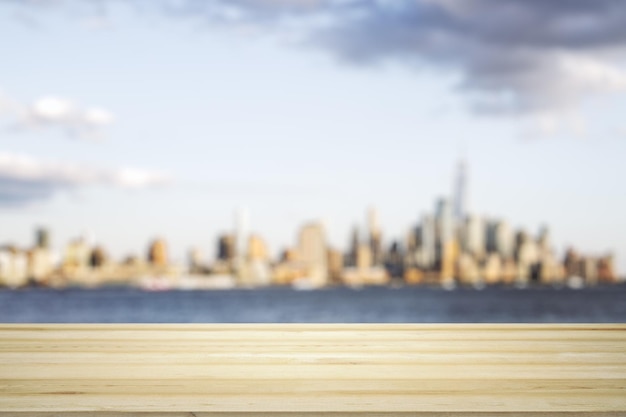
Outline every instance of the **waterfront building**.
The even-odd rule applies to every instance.
[[[461,159],[458,163],[457,168],[457,172],[455,180],[453,196],[454,212],[454,217],[459,224],[464,221],[467,213],[467,183],[468,185],[467,176],[467,166],[465,160]]]
[[[580,261],[580,270],[582,270],[582,275],[587,285],[593,285],[597,284],[598,280],[598,268],[597,260],[590,257],[583,257]]]
[[[155,239],[150,245],[148,251],[148,261],[152,266],[157,267],[166,267],[168,264],[168,258],[167,245],[164,239]]]
[[[452,206],[448,199],[440,198],[437,203],[436,208],[436,220],[437,242],[437,255],[436,259],[438,263],[442,264],[444,251],[445,249],[453,239],[455,234],[455,227]]]
[[[566,278],[575,277],[582,277],[583,273],[580,267],[581,265],[580,256],[576,250],[571,247],[567,249],[563,262],[565,270]]]
[[[432,270],[435,266],[437,255],[436,225],[434,217],[427,215],[423,215],[421,220],[419,246],[419,261],[418,265],[425,270]]]
[[[511,259],[514,257],[515,247],[515,238],[512,229],[508,223],[504,221],[492,221],[488,223],[487,228],[486,242],[487,252],[492,253],[497,253],[504,259]]]
[[[217,259],[223,261],[232,261],[235,257],[236,248],[235,247],[235,239],[234,235],[230,234],[225,234],[218,237],[217,252]]]
[[[55,261],[53,253],[48,249],[44,247],[39,247],[37,246],[28,252],[28,275],[35,283],[43,283],[50,277],[54,270],[55,266]]]
[[[482,274],[484,279],[484,283],[489,285],[496,284],[502,281],[504,273],[503,267],[503,263],[500,254],[494,252],[487,255],[484,265]]]
[[[304,225],[300,230],[298,244],[298,258],[304,265],[308,272],[307,276],[311,285],[316,287],[325,286],[328,282],[328,272],[327,247],[325,233],[322,223],[314,222]]]
[[[91,252],[91,248],[86,241],[86,239],[81,237],[72,241],[67,245],[63,262],[63,268],[69,271],[76,272],[86,270],[89,264],[89,257]]]
[[[357,257],[356,268],[363,270],[368,269],[374,266],[373,260],[373,256],[370,245],[365,244],[361,244],[358,249],[357,253]]]
[[[482,278],[480,268],[478,263],[475,257],[469,253],[465,252],[460,254],[458,258],[458,271],[457,275],[460,283],[468,285],[478,285],[482,283]],[[450,273],[443,276],[450,277]]]
[[[202,252],[199,248],[195,247],[190,249],[188,257],[189,265],[189,274],[198,274],[207,273],[206,268],[203,257]]]
[[[251,287],[270,285],[272,276],[269,265],[269,251],[264,241],[259,235],[251,234],[248,239],[247,253],[241,270],[239,276],[240,285]]]
[[[253,234],[248,237],[247,259],[251,261],[258,261],[269,262],[269,252],[264,240],[258,235]]]
[[[461,247],[463,251],[473,256],[477,261],[481,261],[484,259],[486,252],[486,227],[483,219],[475,215],[469,215],[466,219],[463,225],[461,234],[462,238]]]
[[[404,265],[405,255],[402,249],[401,245],[398,241],[394,241],[390,246],[388,251],[385,257],[385,267],[391,277],[394,278],[403,277],[404,271]]]
[[[246,252],[246,248],[248,236],[249,218],[247,210],[243,208],[239,208],[235,213],[235,256],[237,260],[237,264],[243,262]]]
[[[91,251],[89,257],[89,266],[92,268],[101,268],[108,263],[108,256],[104,248],[100,246],[95,246]]]
[[[537,279],[539,262],[539,251],[538,246],[535,240],[531,239],[527,233],[522,231],[518,233],[517,240],[517,249],[516,258],[518,270],[517,279],[517,284],[522,285],[528,284],[530,280]]]
[[[378,214],[375,208],[370,208],[368,212],[368,225],[369,243],[372,257],[372,261],[373,265],[381,265],[383,261],[382,242],[382,235],[378,220]]]
[[[345,265],[348,266],[356,266],[358,249],[360,245],[360,239],[358,226],[354,226],[351,234],[348,252],[346,256]]]
[[[460,250],[457,238],[450,238],[442,247],[439,274],[439,280],[443,283],[448,283],[455,280],[454,279],[457,275],[457,265],[460,254]]]
[[[340,283],[342,274],[344,267],[344,257],[341,251],[335,249],[329,248],[327,252],[328,262],[328,271],[330,280],[334,283]]]
[[[604,283],[617,283],[617,277],[615,273],[614,264],[614,258],[612,254],[607,255],[603,256],[598,259],[598,281]]]
[[[36,230],[36,241],[35,246],[36,248],[49,250],[50,248],[50,237],[48,229],[46,228],[41,227]]]
[[[28,262],[26,254],[14,247],[8,246],[10,247],[0,248],[0,285],[12,288],[17,288],[26,285],[28,282]]]

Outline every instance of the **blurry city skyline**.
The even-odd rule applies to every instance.
[[[621,182],[626,177],[625,72],[626,8],[618,1],[546,4],[538,1],[472,1],[455,6],[453,2],[262,1],[98,2],[55,1],[51,2],[0,2],[0,242],[31,246],[34,226],[50,228],[56,249],[86,231],[118,258],[144,249],[147,241],[160,235],[168,241],[172,260],[185,263],[191,245],[212,254],[216,237],[232,229],[232,210],[245,207],[249,214],[249,229],[264,237],[274,257],[295,239],[295,231],[304,221],[323,220],[331,246],[346,250],[353,226],[364,226],[363,209],[376,206],[387,246],[433,209],[433,201],[454,193],[455,165],[461,157],[467,161],[467,211],[483,217],[507,219],[515,229],[522,228],[536,235],[543,224],[549,226],[558,255],[571,245],[594,256],[614,251],[618,273],[626,272],[626,200]]]
[[[506,219],[481,217],[467,211],[467,163],[459,161],[453,195],[437,199],[433,210],[422,215],[419,221],[408,229],[404,236],[385,237],[385,230],[380,224],[377,210],[371,206],[367,211],[365,227],[354,226],[347,249],[334,247],[327,239],[327,227],[320,221],[310,221],[299,225],[296,242],[281,247],[279,256],[273,256],[263,236],[250,230],[248,212],[242,209],[236,210],[232,228],[216,237],[213,253],[205,253],[200,247],[190,247],[186,264],[172,261],[167,240],[162,237],[153,239],[144,255],[137,252],[127,254],[121,259],[111,258],[109,249],[86,234],[68,242],[60,252],[52,247],[50,230],[44,227],[36,228],[33,244],[22,248],[10,244],[0,245],[0,287],[17,288],[30,286],[60,288],[79,286],[93,288],[114,285],[138,287],[146,290],[259,288],[271,286],[291,286],[296,289],[313,289],[342,286],[348,287],[423,285],[453,289],[460,285],[480,289],[493,285],[525,288],[532,286],[581,288],[601,284],[615,284],[625,281],[615,269],[615,258],[612,252],[600,254],[581,253],[573,246],[562,254],[556,253],[550,228],[543,224],[536,234],[524,229],[514,229]]]

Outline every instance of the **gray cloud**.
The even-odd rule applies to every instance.
[[[22,205],[47,200],[58,192],[76,189],[91,185],[105,185],[132,189],[163,185],[169,183],[169,178],[165,175],[160,173],[135,169],[121,169],[111,170],[95,168],[90,166],[40,160],[26,155],[0,152],[0,206]]]
[[[418,69],[444,70],[459,79],[457,89],[467,96],[473,109],[480,112],[518,114],[557,112],[577,105],[592,95],[626,91],[626,72],[623,67],[626,56],[626,7],[623,0],[578,0],[556,1],[533,0],[210,0],[136,0],[131,3],[141,10],[155,11],[177,18],[201,19],[217,27],[252,28],[280,35],[280,31],[295,31],[302,45],[326,50],[343,61],[359,65],[397,61]],[[73,8],[78,2],[58,0],[53,2],[32,1],[25,4]],[[106,13],[106,5],[119,4],[114,0],[101,0],[96,2],[98,13]]]

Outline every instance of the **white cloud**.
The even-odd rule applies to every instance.
[[[64,190],[93,185],[106,185],[124,188],[141,188],[168,184],[170,180],[168,176],[161,173],[131,168],[115,169],[115,170],[95,168],[91,166],[52,161],[44,161],[27,155],[4,152],[0,152],[0,205],[20,205],[50,198],[58,192]]]
[[[97,139],[103,137],[105,129],[114,123],[115,116],[108,110],[98,107],[83,108],[71,100],[62,97],[50,95],[41,97],[28,104],[19,103],[0,94],[0,116],[4,115],[16,129],[24,129],[58,128],[67,132],[70,136],[85,139]]]
[[[87,125],[94,126],[106,126],[112,124],[114,120],[114,117],[112,113],[104,109],[100,108],[89,108],[83,112],[82,118]]]
[[[28,113],[27,114],[34,122],[49,123],[66,123],[71,121],[76,111],[72,102],[66,99],[52,96],[46,96],[34,101],[34,103],[27,108]]]

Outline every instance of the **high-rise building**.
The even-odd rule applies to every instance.
[[[429,215],[423,215],[422,218],[420,228],[419,265],[422,269],[430,269],[434,268],[436,262],[437,252],[436,226],[435,219]]]
[[[546,257],[551,255],[551,242],[549,229],[544,225],[540,230],[537,242],[539,249],[541,257]]]
[[[151,244],[148,251],[148,260],[153,266],[160,267],[164,267],[168,265],[168,260],[167,245],[164,239],[155,239]]]
[[[28,262],[26,254],[13,247],[9,247],[7,248],[0,248],[0,285],[5,285],[11,288],[16,288],[28,284]]]
[[[63,262],[63,266],[70,269],[83,269],[87,267],[89,263],[89,258],[91,253],[91,249],[84,238],[79,238],[72,241],[67,245]]]
[[[368,222],[369,244],[371,252],[373,265],[381,265],[383,260],[382,245],[382,234],[379,226],[378,219],[378,214],[375,208],[371,207],[368,211]]]
[[[357,226],[354,226],[352,231],[349,250],[347,255],[345,264],[348,266],[356,266],[358,249],[360,245],[360,241],[359,230]]]
[[[370,245],[363,244],[358,248],[357,257],[357,263],[356,268],[362,270],[368,270],[374,266],[373,260],[373,256]]]
[[[249,236],[248,242],[247,255],[248,260],[253,261],[260,261],[265,262],[269,261],[269,252],[265,243],[263,239],[259,235],[253,234]]]
[[[328,264],[329,276],[333,282],[338,283],[341,281],[344,265],[343,254],[338,250],[329,248],[327,254],[328,252]]]
[[[235,244],[235,237],[231,234],[227,234],[219,236],[218,241],[217,259],[221,261],[231,261],[234,259],[236,251]]]
[[[463,226],[462,241],[462,250],[471,255],[478,261],[482,260],[485,256],[486,252],[486,227],[483,219],[475,215],[471,215],[466,218]]]
[[[99,268],[105,265],[108,260],[108,256],[104,248],[100,246],[95,246],[91,251],[89,258],[89,265],[93,268]]]
[[[405,254],[401,245],[399,241],[394,241],[390,246],[388,251],[385,257],[385,266],[390,276],[394,278],[398,277],[402,277],[404,273],[404,266]]]
[[[457,222],[462,222],[467,214],[467,166],[465,160],[461,159],[458,164],[454,187],[453,201],[454,207],[454,216]]]
[[[48,229],[41,227],[36,230],[36,247],[42,249],[49,249],[50,247],[50,242],[49,233]]]
[[[486,245],[488,253],[497,253],[504,259],[513,259],[515,248],[515,238],[512,229],[508,223],[504,221],[495,221],[489,223],[487,227]]]
[[[196,247],[190,249],[189,254],[189,271],[194,274],[203,273],[205,268],[203,257],[202,253],[200,249]]]
[[[539,257],[539,250],[536,241],[529,236],[526,232],[520,231],[517,236],[516,261],[517,259],[518,273],[517,280],[518,284],[525,284],[534,279],[538,279],[533,275],[538,275]]]
[[[436,210],[437,241],[437,261],[441,263],[444,248],[454,237],[455,227],[452,206],[448,199],[440,198],[437,203]]]
[[[235,247],[236,267],[237,271],[245,263],[246,247],[248,240],[248,223],[249,223],[247,210],[243,209],[238,209],[235,214]]]
[[[298,242],[298,255],[300,260],[308,271],[308,277],[312,286],[325,286],[328,282],[328,270],[327,247],[325,233],[322,223],[317,222],[304,225],[300,230]]]
[[[264,241],[259,235],[251,234],[248,239],[248,244],[244,267],[240,271],[239,280],[242,285],[255,287],[269,285],[271,279],[271,275],[269,267],[269,252]]]
[[[36,282],[40,283],[46,280],[51,274],[54,268],[53,254],[50,249],[50,238],[48,229],[41,227],[36,230],[35,237],[35,247],[30,251],[28,259],[29,267],[29,277]]]

